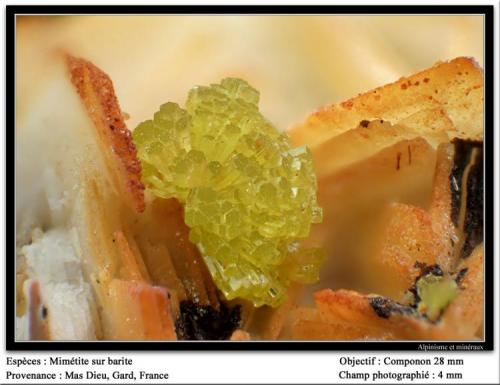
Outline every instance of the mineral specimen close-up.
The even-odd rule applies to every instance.
[[[259,93],[245,81],[228,77],[218,84],[195,87],[189,93],[185,109],[174,103],[163,104],[151,120],[141,123],[134,131],[133,137],[143,169],[143,182],[154,195],[164,198],[177,198],[184,206],[185,223],[190,227],[190,240],[197,245],[216,284],[227,299],[242,298],[250,300],[257,306],[265,305],[278,306],[286,299],[286,291],[292,282],[313,283],[319,278],[319,269],[323,256],[320,249],[301,249],[299,241],[307,237],[312,223],[321,223],[322,211],[316,201],[316,180],[311,153],[307,147],[292,148],[288,136],[278,131],[258,110]]]

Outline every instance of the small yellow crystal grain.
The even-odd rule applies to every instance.
[[[450,277],[437,276],[435,275],[429,274],[419,279],[417,283],[417,292],[421,300],[418,306],[418,310],[421,314],[425,314],[431,321],[437,320],[446,307],[453,301],[458,294],[459,290],[455,280]]]

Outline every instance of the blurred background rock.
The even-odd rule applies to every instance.
[[[199,16],[22,16],[17,19],[16,69],[18,113],[37,96],[37,87],[43,87],[44,72],[51,52],[60,49],[88,59],[106,71],[114,82],[117,94],[123,110],[130,114],[129,127],[133,128],[139,122],[152,116],[161,103],[168,101],[184,103],[187,92],[192,86],[218,82],[221,78],[232,76],[244,78],[261,92],[261,111],[282,130],[301,121],[312,111],[323,105],[339,101],[425,68],[440,60],[445,60],[460,56],[472,56],[483,65],[483,17],[477,16]]]

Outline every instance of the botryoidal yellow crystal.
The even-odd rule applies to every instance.
[[[255,306],[267,305],[278,306],[286,297],[286,291],[292,282],[311,283],[318,280],[323,254],[320,249],[301,249],[298,241],[308,236],[311,223],[319,223],[322,219],[322,209],[317,205],[316,182],[311,153],[306,147],[292,148],[288,137],[274,128],[258,111],[259,93],[243,80],[228,78],[215,85],[194,87],[189,93],[185,110],[174,103],[163,104],[152,120],[144,121],[135,129],[133,136],[143,168],[143,181],[149,190],[158,197],[168,198],[175,197],[184,205],[185,222],[190,227],[190,240],[197,245],[216,284],[227,299],[244,298],[253,302]]]

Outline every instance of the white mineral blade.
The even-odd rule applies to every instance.
[[[80,247],[73,245],[81,242],[72,230],[74,209],[82,182],[81,175],[98,157],[92,147],[95,141],[93,124],[84,108],[76,91],[70,80],[63,58],[55,56],[41,76],[42,86],[34,88],[30,104],[20,99],[16,119],[16,243],[18,251],[16,259],[17,272],[27,271],[29,280],[35,279],[40,282],[40,294],[47,311],[50,339],[61,340],[84,340],[95,339],[99,323],[95,308],[92,289],[86,280],[81,260]],[[28,314],[24,314],[16,319],[16,339],[30,339]],[[38,228],[44,229],[44,233],[40,232],[33,238],[33,230]],[[21,262],[25,256],[27,263],[25,267]],[[25,291],[25,297],[29,301],[29,293]]]
[[[52,229],[45,233],[38,233],[32,244],[23,247],[22,251],[26,258],[29,275],[37,278],[40,283],[42,300],[47,310],[46,316],[49,320],[49,329],[51,340],[95,340],[95,331],[93,319],[93,313],[94,305],[90,285],[84,279],[80,259],[76,253],[72,241],[70,231],[62,229]]]

